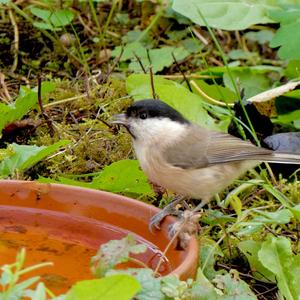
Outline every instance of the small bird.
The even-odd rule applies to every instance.
[[[193,199],[198,199],[202,202],[192,211],[196,213],[204,205],[209,202],[216,193],[220,192],[248,170],[263,161],[268,162],[300,164],[300,155],[296,154],[279,152],[259,147],[228,134],[210,130],[192,123],[185,118],[180,113],[164,102],[160,100],[147,99],[135,102],[127,109],[126,114],[114,115],[114,123],[124,125],[132,137],[134,150],[143,170],[151,182],[158,185],[179,195],[177,198],[151,219],[149,228],[157,227],[165,216],[173,213],[176,205],[184,200]]]

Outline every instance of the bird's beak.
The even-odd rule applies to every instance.
[[[115,124],[120,124],[126,126],[128,125],[128,121],[127,118],[125,114],[115,114],[117,115],[113,115],[112,119],[112,123]]]

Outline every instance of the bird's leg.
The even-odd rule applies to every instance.
[[[169,215],[173,215],[177,216],[178,214],[178,212],[175,207],[176,207],[176,205],[182,202],[187,198],[183,196],[176,196],[174,200],[165,207],[164,208],[163,210],[156,214],[152,217],[149,223],[149,230],[152,231],[154,227],[158,229],[160,229],[160,224],[165,217]]]

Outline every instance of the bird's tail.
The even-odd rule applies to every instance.
[[[272,163],[292,164],[300,164],[300,154],[293,154],[291,153],[277,152],[276,151],[271,154],[273,155],[269,155],[263,159],[264,161]]]

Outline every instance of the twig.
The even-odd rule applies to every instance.
[[[114,70],[116,67],[118,63],[119,63],[124,51],[124,47],[122,47],[121,50],[120,54],[116,59],[109,71],[108,71],[106,76],[104,82],[106,82],[108,78]]]
[[[165,257],[166,257],[166,253],[167,253],[171,246],[178,236],[181,231],[185,225],[186,222],[183,222],[167,245],[163,252],[162,251],[162,256],[160,258],[156,267],[154,271],[155,274],[160,274],[158,273],[160,266],[161,266],[163,262]]]
[[[137,60],[140,66],[144,73],[145,75],[147,73],[145,68],[142,63],[141,60],[135,52],[133,50],[133,53]]]
[[[10,100],[12,100],[8,90],[7,86],[5,82],[5,75],[2,73],[0,73],[0,86],[2,86],[3,92],[4,95],[2,95],[6,98],[2,98],[5,103],[8,104],[12,101]]]
[[[220,76],[211,75],[207,75],[191,74],[185,74],[186,79],[187,78],[204,79],[220,78]],[[165,78],[170,79],[180,79],[184,77],[181,75],[161,75]]]
[[[225,103],[215,99],[206,94],[196,83],[194,80],[191,80],[190,83],[196,90],[199,94],[205,98],[211,103],[217,105],[228,107],[232,107],[235,105],[232,103]]]
[[[42,77],[38,76],[38,102],[41,112],[41,113],[47,124],[49,129],[50,136],[52,137],[54,134],[54,129],[51,121],[48,115],[45,113],[42,101],[41,94],[41,89],[42,91],[41,84],[41,78]]]
[[[208,45],[209,43],[209,42],[206,38],[201,35],[199,31],[197,31],[197,29],[193,27],[191,30],[192,30],[192,31],[195,35],[204,45]]]
[[[158,99],[158,96],[155,91],[154,81],[153,77],[152,66],[151,64],[149,67],[151,87],[152,95],[153,99]]]
[[[83,98],[88,96],[87,93],[86,93],[76,96],[60,100],[43,105],[44,108],[47,107],[55,106],[69,102]]]
[[[179,72],[182,74],[183,78],[187,85],[190,92],[192,92],[192,90],[191,86],[184,73],[181,69],[179,64],[178,63],[174,54],[174,52],[172,52],[172,56],[176,66]]]
[[[14,55],[14,59],[13,64],[11,67],[11,72],[15,72],[16,69],[18,64],[18,60],[19,44],[19,33],[18,26],[15,19],[14,13],[13,13],[11,8],[9,8],[8,11],[9,17],[11,22],[14,29],[14,40],[13,44],[14,46],[14,52],[13,50]]]

